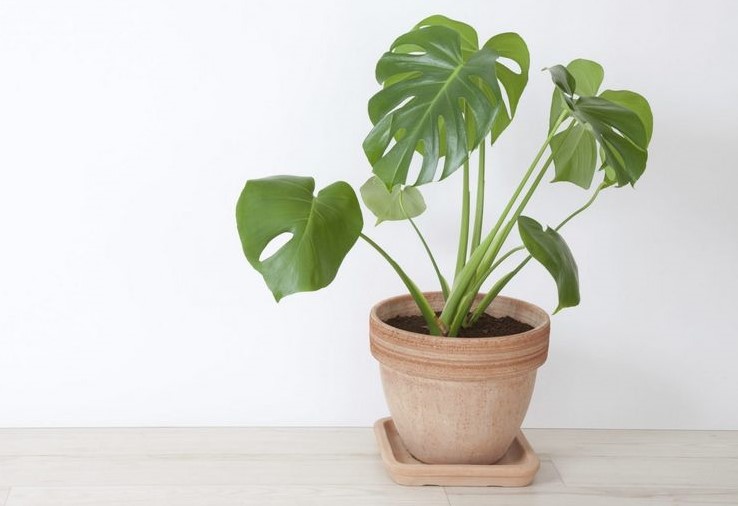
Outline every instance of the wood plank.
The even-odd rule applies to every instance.
[[[738,504],[738,492],[733,491],[678,488],[640,488],[570,487],[565,485],[551,461],[542,461],[541,469],[533,484],[529,487],[515,489],[466,487],[462,488],[446,488],[451,506],[488,506],[492,504],[519,505],[544,504],[548,506],[642,506],[654,506],[680,504]]]
[[[267,504],[271,506],[408,506],[414,505],[433,506],[447,506],[448,502],[442,489],[437,487],[365,486],[337,486],[333,485],[313,486],[191,486],[169,487],[156,486],[144,487],[75,487],[13,488],[7,506],[157,506],[166,505],[189,506],[261,506]]]
[[[726,489],[738,491],[738,458],[720,458],[716,459],[695,457],[689,458],[637,457],[580,457],[554,456],[553,461],[560,474],[563,481],[567,486],[622,487],[628,488],[647,487],[657,488],[664,487],[687,489]]]
[[[302,453],[314,455],[342,453],[347,454],[377,455],[377,447],[371,428],[129,428],[83,428],[79,429],[0,429],[0,455],[127,455],[150,454],[168,455],[223,454],[287,454]]]
[[[524,433],[537,453],[542,455],[581,456],[600,456],[690,457],[738,457],[738,431],[689,431],[661,430],[594,430],[572,429],[525,429]]]
[[[294,455],[256,455],[250,456],[228,455],[127,455],[104,456],[8,456],[0,457],[0,487],[34,486],[151,485],[382,485],[392,484],[378,456]]]
[[[166,454],[292,454],[299,442],[300,453],[321,454],[345,453],[371,455],[376,454],[376,444],[370,429],[364,428],[147,428],[141,429],[88,428],[84,429],[0,429],[0,455],[131,455],[143,453]],[[581,430],[577,429],[526,429],[525,433],[537,453],[561,455],[680,457],[738,457],[738,431]]]
[[[402,487],[393,485],[382,466],[370,428],[321,429],[309,428],[169,428],[159,429],[0,429],[0,506],[81,505],[134,505],[141,506],[165,504],[222,506],[257,504],[360,505],[410,504],[468,506],[496,504],[599,505],[738,504],[738,431],[648,431],[531,429],[525,431],[543,462],[533,486],[519,489],[480,488],[450,488],[445,490],[433,487]]]
[[[529,490],[519,493],[514,493],[504,490],[499,490],[494,493],[464,494],[448,494],[450,506],[489,506],[493,504],[498,504],[508,506],[528,506],[533,505],[562,506],[672,506],[676,504],[713,505],[733,505],[738,504],[738,494],[732,492],[718,491],[703,491],[698,493],[661,491],[650,491],[622,489],[613,490],[580,488],[581,489],[568,489],[558,492],[550,492],[540,493],[533,490]]]

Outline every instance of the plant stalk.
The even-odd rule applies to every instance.
[[[495,238],[490,249],[480,265],[473,283],[472,288],[469,292],[474,294],[478,293],[486,278],[482,275],[489,270],[501,248],[524,209],[543,178],[553,160],[552,154],[544,164],[511,218],[508,221],[504,228]],[[457,313],[465,315],[469,312],[473,299],[466,298],[464,302],[460,304]]]
[[[503,211],[494,227],[480,244],[472,253],[470,259],[461,271],[455,276],[454,283],[441,315],[441,321],[448,326],[458,312],[460,302],[470,285],[474,280],[478,270],[505,219],[531,176],[550,143],[558,128],[567,116],[567,111],[563,111],[551,128],[547,137]],[[492,258],[489,263],[495,260]]]
[[[481,236],[483,221],[485,193],[485,176],[486,154],[485,139],[479,144],[479,160],[477,176],[476,197],[475,215],[471,245],[472,251],[478,247],[481,241]]]
[[[529,255],[524,259],[515,268],[497,281],[480,302],[475,309],[467,325],[473,325],[481,316],[494,299],[514,276],[533,258]],[[589,200],[582,206],[573,212],[555,227],[554,230],[558,231],[575,217],[591,206],[598,196],[602,189],[606,187],[603,182],[597,188]],[[497,265],[511,254],[525,248],[522,246],[518,246],[504,255],[495,265]],[[492,272],[490,271],[487,276]]]
[[[432,335],[444,335],[443,326],[430,305],[428,301],[418,287],[393,258],[382,248],[375,242],[363,233],[360,233],[360,237],[375,249],[394,269],[404,283],[421,312],[428,326],[429,330]]]
[[[463,166],[463,179],[461,221],[460,226],[459,241],[455,274],[456,276],[462,270],[467,260],[469,233],[470,203],[469,176],[469,164],[468,157]]]
[[[413,219],[409,216],[404,207],[402,193],[400,193],[399,201],[401,210],[414,229],[422,244],[431,262],[438,279],[445,300],[449,294],[449,287],[446,280],[442,274],[434,257],[423,235],[415,223]]]
[[[525,246],[518,246],[508,251],[499,258],[494,263],[483,275],[484,279],[487,279],[495,269],[511,256],[516,253],[525,249]]]

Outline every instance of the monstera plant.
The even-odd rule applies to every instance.
[[[363,232],[362,210],[354,190],[345,182],[335,182],[316,193],[312,177],[277,176],[247,181],[236,207],[238,230],[246,258],[263,277],[277,301],[290,294],[321,289],[333,280],[343,260],[360,237],[386,259],[405,285],[432,335],[456,337],[461,329],[473,326],[499,293],[532,258],[541,263],[553,277],[558,291],[558,310],[580,303],[577,265],[560,231],[569,221],[591,205],[603,190],[634,185],[645,170],[653,120],[647,100],[633,91],[600,89],[605,75],[599,63],[582,59],[546,68],[554,83],[548,132],[501,213],[485,225],[486,150],[493,148],[513,119],[529,77],[530,58],[525,41],[516,33],[500,33],[480,45],[476,31],[466,24],[438,15],[429,17],[395,40],[376,65],[376,79],[382,88],[369,100],[368,111],[372,126],[362,146],[374,173],[359,191],[365,204],[378,221],[407,221],[427,253],[445,300],[439,315],[431,306],[426,296],[393,257]],[[456,264],[448,283],[414,219],[427,209],[420,187],[448,179],[459,170],[461,174],[460,230]],[[552,182],[573,184],[585,190],[595,187],[588,199],[559,224],[546,228],[523,211],[553,167]],[[285,233],[291,237],[268,258],[262,258],[269,243]],[[503,263],[522,251],[528,253],[511,268],[498,276]],[[472,162],[476,162],[475,206],[472,214],[471,197]],[[503,251],[516,228],[522,244]]]

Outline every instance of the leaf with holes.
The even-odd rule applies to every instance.
[[[416,149],[420,149],[423,160],[415,186],[434,180],[440,159],[441,124],[444,132],[446,149],[440,179],[445,178],[456,170],[491,129],[501,101],[501,95],[495,72],[496,52],[484,47],[465,59],[462,52],[462,37],[456,30],[443,26],[427,26],[404,34],[395,41],[390,50],[381,57],[376,67],[376,76],[379,83],[392,82],[369,100],[369,116],[374,125],[364,142],[364,150],[377,176],[389,187],[407,183],[409,168]],[[395,50],[409,46],[418,47],[419,51],[408,53]],[[472,138],[467,137],[467,130],[475,132]],[[490,100],[489,95],[496,97],[495,101]]]
[[[425,211],[426,205],[422,195],[417,188],[410,186],[402,188],[401,185],[397,185],[390,191],[377,176],[373,176],[359,189],[362,199],[367,207],[377,218],[376,225],[384,221],[397,221],[417,217]]]
[[[515,114],[520,99],[527,83],[530,63],[529,51],[525,42],[517,33],[509,32],[496,35],[489,39],[484,46],[496,52],[500,58],[506,58],[515,62],[520,67],[520,72],[517,72],[499,60],[495,63],[497,79],[507,95],[509,107],[501,101],[500,110],[495,119],[491,133],[492,143],[496,142],[500,135],[510,124]]]
[[[537,260],[547,269],[554,279],[557,285],[559,301],[555,313],[564,308],[578,305],[580,301],[578,271],[576,263],[567,244],[558,232],[550,228],[545,229],[534,219],[521,215],[518,219],[518,229],[524,245],[533,258]]]
[[[333,183],[314,195],[315,182],[311,177],[276,176],[248,181],[237,203],[236,214],[238,229],[244,253],[249,262],[262,276],[277,301],[289,294],[317,290],[326,286],[333,280],[344,258],[358,238],[363,226],[363,219],[357,198],[352,188],[345,182]],[[292,238],[267,259],[259,259],[270,242],[284,233],[292,233]]]
[[[604,155],[603,165],[611,167],[618,185],[633,184],[637,181],[645,170],[651,125],[647,126],[644,122],[644,109],[637,112],[615,101],[604,98],[609,96],[613,99],[613,94],[602,93],[606,96],[574,96],[577,85],[574,77],[564,66],[558,65],[550,69],[553,81],[560,91],[568,111],[575,121],[591,130]],[[631,96],[627,98],[620,92],[615,98],[621,102],[628,100],[636,102]],[[558,96],[554,93],[554,108]],[[592,83],[588,82],[587,86],[591,87]],[[646,109],[650,116],[650,108]],[[644,103],[643,98],[638,95]]]
[[[517,33],[509,32],[496,35],[489,39],[484,46],[496,52],[500,58],[506,58],[518,64],[519,70],[514,69],[499,60],[494,64],[498,81],[507,96],[507,105],[503,100],[500,104],[500,112],[496,115],[491,132],[492,145],[512,121],[522,94],[528,80],[530,61],[527,45]],[[466,60],[479,49],[478,36],[474,28],[467,24],[441,15],[433,15],[416,24],[415,29],[431,26],[443,26],[457,31],[461,37],[461,46],[462,56]],[[445,156],[445,137],[443,125],[441,125],[439,155]],[[423,49],[416,46],[408,45],[394,50],[410,53]],[[467,139],[475,136],[473,123],[467,122]],[[494,94],[489,94],[489,99],[493,102],[497,100]],[[409,77],[401,74],[394,82]],[[417,150],[422,154],[423,150]]]
[[[616,104],[618,104],[634,112],[640,119],[644,126],[646,135],[646,143],[650,144],[653,128],[653,118],[650,106],[644,97],[634,92],[627,90],[605,90],[600,95],[600,97]],[[625,182],[619,182],[616,170],[608,165],[604,166],[606,171],[605,182],[608,186],[616,185],[621,186],[628,184]],[[604,160],[606,156],[603,149],[602,159]]]
[[[618,185],[633,184],[637,181],[645,170],[647,159],[647,149],[649,142],[645,126],[638,115],[630,109],[600,97],[580,97],[575,104],[574,115],[578,121],[590,125],[605,154],[604,164],[613,168]]]
[[[432,26],[441,26],[452,29],[459,33],[461,40],[461,50],[462,56],[465,61],[479,49],[478,36],[476,31],[472,26],[457,20],[452,19],[442,15],[431,15],[415,25],[414,29],[420,29]],[[446,155],[446,136],[443,122],[439,126],[439,156],[442,157]],[[414,52],[424,52],[422,47],[410,45],[394,47],[393,52],[413,53]],[[406,78],[415,77],[413,73],[399,74],[385,81],[383,84],[385,88],[396,82]],[[468,119],[466,122],[466,130],[467,139],[474,138],[474,126]],[[424,150],[422,145],[418,145],[415,150],[422,155]]]
[[[653,116],[650,106],[645,98],[639,94],[628,90],[605,90],[599,96],[604,99],[626,108],[634,112],[640,119],[645,129],[646,137],[646,144],[650,143],[653,130]]]

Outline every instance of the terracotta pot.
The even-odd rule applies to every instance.
[[[420,314],[409,294],[384,300],[372,308],[370,315],[370,338],[372,355],[379,361],[383,386],[389,409],[400,436],[408,451],[420,461],[431,464],[492,464],[503,456],[517,434],[527,410],[533,390],[537,369],[547,358],[550,323],[548,314],[538,307],[520,300],[498,296],[487,311],[494,316],[510,316],[533,327],[530,331],[509,336],[486,338],[451,338],[426,335],[400,330],[383,322],[393,316]],[[440,310],[443,304],[442,293],[426,293],[427,298],[434,310]]]

